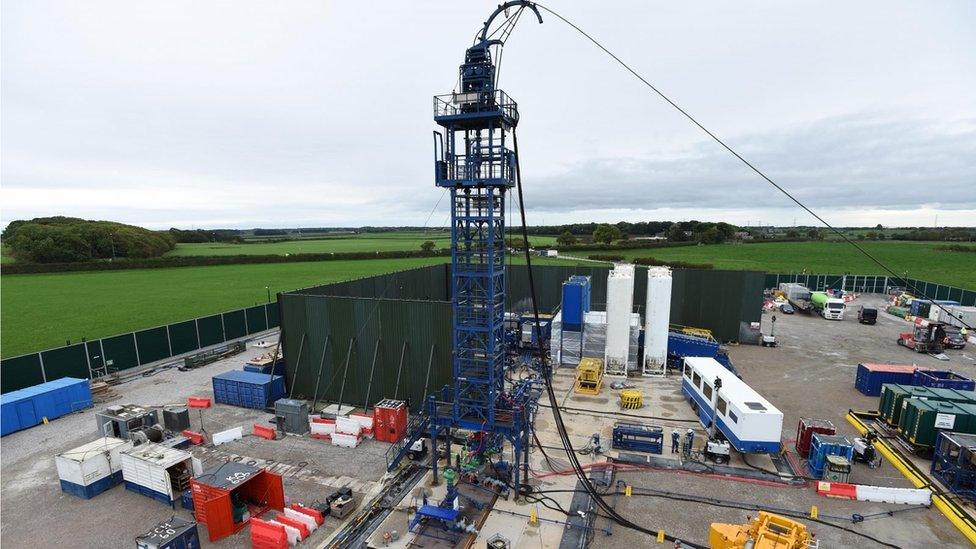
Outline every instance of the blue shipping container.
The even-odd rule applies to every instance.
[[[973,391],[976,387],[976,381],[950,371],[932,370],[926,371],[918,370],[912,376],[911,385],[935,388],[941,388],[954,389],[962,391]]]
[[[832,455],[842,456],[851,461],[853,460],[853,445],[846,437],[839,435],[828,435],[820,433],[813,433],[811,438],[810,455],[808,462],[811,474],[815,478],[822,478],[826,462],[827,456]]]
[[[935,300],[913,299],[910,305],[910,314],[913,316],[919,316],[921,312],[922,316],[928,316],[930,310],[933,303],[945,306],[952,305],[959,305],[959,301],[949,300]]]
[[[66,377],[0,395],[0,436],[41,424],[45,418],[50,421],[67,414],[94,406],[88,380],[84,379]]]
[[[563,329],[571,331],[581,331],[583,323],[584,314],[590,311],[591,303],[591,280],[589,276],[575,275],[562,285],[562,321]]]
[[[161,523],[151,530],[136,538],[137,549],[199,549],[201,545],[197,523],[174,516],[170,519]]]
[[[864,395],[871,396],[880,396],[883,384],[912,385],[915,367],[906,365],[883,365],[862,363],[857,366],[855,381],[855,388]]]
[[[276,400],[285,396],[285,384],[283,376],[241,371],[229,371],[212,378],[215,402],[248,408],[263,409],[270,408]]]

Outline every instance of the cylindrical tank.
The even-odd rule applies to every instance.
[[[665,373],[666,366],[672,283],[672,277],[670,269],[663,267],[652,267],[648,269],[647,294],[645,320],[643,370],[644,374]]]
[[[633,307],[634,269],[633,264],[619,264],[608,274],[607,293],[607,320],[605,358],[605,374],[610,375],[626,375],[630,344],[630,319]]]
[[[829,297],[825,292],[812,292],[811,297],[811,301],[816,309],[822,309],[825,305]]]

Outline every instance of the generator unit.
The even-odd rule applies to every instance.
[[[310,431],[308,402],[302,400],[283,398],[275,401],[275,417],[278,429],[284,433],[288,433],[302,435]]]
[[[96,412],[95,416],[98,432],[103,436],[119,438],[125,440],[130,438],[130,432],[135,432],[159,424],[159,419],[157,410],[131,404],[124,404],[111,406],[100,412]]]

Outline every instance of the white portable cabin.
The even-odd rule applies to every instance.
[[[711,424],[713,405],[715,409],[716,427],[740,453],[776,453],[780,452],[783,421],[783,414],[767,400],[713,358],[707,357],[688,357],[683,360],[682,391],[686,398],[696,406],[701,423],[707,427]],[[716,378],[721,379],[722,385],[716,396],[713,386]]]
[[[630,328],[633,303],[634,278],[635,274],[634,266],[630,264],[618,264],[608,273],[607,292],[607,298],[606,345],[604,357],[604,371],[605,375],[626,376],[630,347]]]
[[[132,448],[133,442],[111,437],[103,437],[57,455],[55,461],[62,491],[88,499],[122,482],[121,465],[121,453]]]
[[[663,267],[650,267],[648,271],[644,334],[643,375],[662,375],[666,373],[667,365],[667,356],[672,286],[672,277],[670,269]]]
[[[181,491],[173,483],[188,473],[193,476],[202,475],[202,463],[188,452],[155,444],[143,444],[121,454],[122,473],[126,488],[171,505],[181,497]],[[190,489],[187,481],[186,489]]]

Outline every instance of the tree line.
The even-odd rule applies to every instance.
[[[70,217],[56,216],[12,221],[0,235],[12,256],[21,261],[41,263],[68,263],[121,258],[144,258],[157,257],[175,248],[175,241],[171,235],[125,224],[107,221],[93,221]]]

